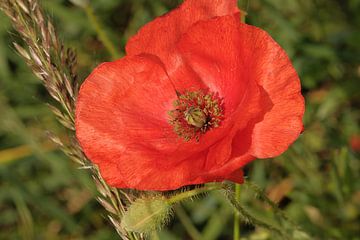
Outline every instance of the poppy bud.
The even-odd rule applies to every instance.
[[[148,233],[164,226],[169,219],[171,215],[171,205],[163,196],[159,196],[156,198],[153,197],[149,198],[143,198],[135,200],[129,207],[124,214],[122,219],[121,224],[127,231],[143,233]]]

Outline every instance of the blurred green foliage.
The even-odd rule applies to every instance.
[[[265,29],[286,49],[300,76],[306,101],[305,131],[298,141],[284,154],[276,159],[255,161],[247,167],[246,171],[249,178],[267,190],[270,197],[278,202],[290,217],[315,239],[360,239],[360,173],[359,150],[351,149],[350,138],[360,135],[359,123],[360,113],[360,0],[240,0],[239,5],[248,12],[247,22]],[[44,131],[49,129],[66,138],[66,134],[44,103],[52,101],[38,80],[33,75],[12,47],[12,43],[17,37],[5,16],[0,13],[0,233],[0,239],[116,239],[116,234],[107,220],[105,211],[95,200],[96,190],[87,171],[79,168],[51,145]],[[61,38],[70,46],[76,49],[78,54],[80,79],[84,79],[96,65],[111,58],[99,39],[84,10],[65,0],[43,0],[41,2],[49,15],[54,19]],[[170,0],[92,0],[91,5],[111,40],[117,47],[119,53],[123,54],[125,43],[142,25],[178,5],[180,1]],[[232,239],[232,209],[219,194],[215,193],[206,198],[183,204],[187,216],[201,233],[203,239]],[[242,201],[253,212],[264,218],[273,219],[272,212],[252,195],[250,190],[242,189]],[[159,234],[161,239],[190,239],[183,222],[176,219]],[[242,225],[241,234],[244,239],[271,239],[270,234],[264,230]]]

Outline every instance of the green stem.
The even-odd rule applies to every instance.
[[[236,211],[234,213],[234,221],[233,238],[235,240],[239,240],[240,238],[240,213]],[[238,203],[240,200],[240,184],[235,184],[235,199]]]
[[[282,224],[282,222],[286,222],[290,224],[292,227],[294,232],[296,229],[297,231],[301,231],[300,227],[287,216],[284,211],[281,210],[276,203],[271,200],[265,193],[261,188],[254,183],[249,181],[245,181],[244,183],[245,185],[253,190],[257,196],[271,207],[278,218],[280,218],[280,224]]]
[[[232,189],[228,188],[226,192],[226,196],[232,205],[239,213],[242,217],[244,221],[253,225],[256,226],[262,227],[269,230],[274,233],[281,237],[281,239],[290,239],[290,237],[281,229],[268,223],[261,220],[254,216],[250,213],[243,207],[240,204],[236,199],[235,195]]]
[[[188,233],[193,240],[201,240],[202,238],[201,234],[199,232],[192,223],[191,219],[189,217],[181,205],[178,205],[173,208],[175,208],[175,212],[178,218],[182,224],[185,228]]]
[[[100,40],[103,44],[107,50],[111,55],[113,60],[120,58],[120,54],[117,52],[116,48],[110,40],[104,30],[104,28],[99,21],[94,12],[93,8],[89,5],[88,5],[84,7],[84,9],[88,18],[90,22],[97,34]]]
[[[171,197],[167,200],[169,204],[173,204],[182,201],[182,200],[190,198],[200,194],[215,190],[219,190],[224,188],[223,184],[217,184],[213,183],[215,184],[210,184],[203,186],[205,187],[196,188],[192,190],[183,192],[175,195]]]

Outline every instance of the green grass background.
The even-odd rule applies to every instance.
[[[360,111],[360,0],[240,0],[238,5],[248,12],[247,22],[267,30],[288,53],[300,76],[306,101],[305,131],[295,144],[283,155],[274,159],[256,161],[246,167],[247,177],[266,190],[271,198],[277,201],[290,217],[315,239],[360,239],[360,169],[359,154],[349,144],[351,137],[360,135],[359,123]],[[5,16],[0,13],[0,239],[117,239],[116,234],[106,218],[106,211],[95,201],[96,189],[87,171],[78,168],[49,142],[44,131],[49,129],[64,137],[66,133],[44,103],[52,101],[39,80],[35,78],[19,56],[15,53],[12,42],[18,38]],[[49,16],[53,18],[60,36],[67,44],[77,50],[78,55],[80,79],[84,79],[97,64],[110,60],[110,56],[97,36],[84,11],[66,0],[42,0],[41,2]],[[92,0],[91,5],[111,40],[117,47],[119,53],[123,54],[125,43],[142,25],[178,5],[180,1],[172,0]],[[232,209],[220,194],[214,193],[205,198],[183,204],[185,211],[204,239],[232,239]],[[273,222],[272,211],[255,198],[250,190],[242,189],[242,202],[255,214]],[[160,234],[160,239],[191,239],[182,223],[176,218]],[[241,225],[241,236],[245,239],[276,239],[263,229]]]

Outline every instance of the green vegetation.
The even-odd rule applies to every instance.
[[[355,136],[360,137],[360,14],[360,0],[240,0],[238,5],[248,12],[246,22],[267,30],[288,53],[300,75],[306,100],[305,131],[295,144],[283,155],[275,159],[255,161],[245,168],[248,178],[266,190],[269,198],[277,202],[290,218],[314,239],[332,239],[351,240],[360,239],[360,150],[351,149],[350,140]],[[117,235],[106,216],[106,212],[95,199],[97,195],[95,186],[87,169],[80,169],[57,149],[49,140],[45,132],[49,129],[66,139],[67,134],[63,127],[58,123],[46,104],[53,102],[40,82],[31,72],[13,47],[12,42],[18,38],[4,14],[0,13],[0,218],[0,239],[116,239]],[[172,0],[91,0],[91,7],[83,8],[66,0],[42,0],[42,4],[49,16],[53,18],[61,39],[69,46],[76,49],[78,55],[80,79],[84,79],[97,64],[123,55],[125,43],[142,25],[178,5],[180,1]],[[230,205],[217,191],[197,200],[184,202],[175,208],[174,220],[158,234],[160,239],[168,240],[187,239],[232,239],[234,214]],[[253,187],[241,186],[240,194],[242,205],[255,216],[286,229],[287,225],[280,225],[276,219],[277,212],[257,197]],[[277,239],[264,229],[243,223],[240,230],[241,239]],[[302,239],[299,232],[293,239]],[[107,35],[109,40],[103,38]]]

